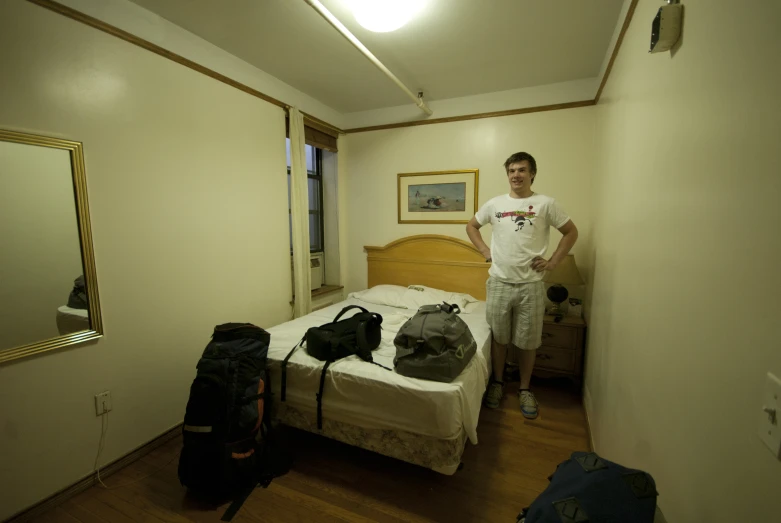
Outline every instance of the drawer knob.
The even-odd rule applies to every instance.
[[[545,332],[543,332],[542,335],[542,339],[546,339],[554,336],[553,335],[553,334]]]
[[[547,360],[552,359],[552,358],[553,357],[548,354],[542,353],[538,353],[536,356],[536,358],[543,360]]]

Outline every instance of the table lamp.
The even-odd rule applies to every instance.
[[[564,258],[554,270],[545,272],[543,282],[554,284],[547,289],[547,297],[553,303],[553,307],[547,312],[555,316],[564,314],[561,308],[561,303],[567,300],[569,294],[567,288],[563,285],[583,285],[584,282],[579,272],[575,262],[574,255],[570,254]]]

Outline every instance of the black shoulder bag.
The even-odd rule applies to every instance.
[[[371,352],[380,345],[382,317],[380,314],[370,312],[364,308],[356,305],[350,305],[341,310],[333,322],[317,327],[309,328],[303,338],[293,348],[282,362],[281,391],[281,401],[286,401],[286,369],[288,361],[299,346],[306,342],[306,349],[308,354],[325,363],[320,378],[319,391],[316,396],[317,402],[317,422],[318,430],[322,429],[322,398],[326,372],[332,362],[355,354],[365,361],[379,366],[388,370],[392,370],[373,361]],[[357,308],[360,312],[348,318],[340,320],[345,313]]]

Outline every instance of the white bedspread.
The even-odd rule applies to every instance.
[[[482,397],[489,376],[490,332],[485,319],[485,303],[470,305],[470,314],[461,314],[461,318],[467,323],[477,343],[478,351],[460,376],[450,383],[444,383],[405,377],[363,361],[355,356],[336,361],[329,368],[323,396],[323,418],[368,428],[398,430],[444,439],[456,438],[464,429],[472,444],[477,444],[476,429]],[[393,340],[400,327],[415,311],[372,304],[351,298],[321,310],[269,329],[271,336],[269,359],[273,389],[279,402],[280,378],[279,364],[310,327],[330,322],[343,307],[354,303],[383,316],[382,344],[373,353],[374,360],[392,369],[395,352]],[[316,411],[316,397],[323,363],[308,355],[301,346],[289,361],[287,371],[287,402],[295,408]]]

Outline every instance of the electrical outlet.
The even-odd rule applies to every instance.
[[[110,391],[105,391],[95,396],[95,404],[96,416],[100,416],[112,410]]]
[[[762,412],[760,413],[759,436],[777,458],[781,460],[781,380],[772,374],[768,372],[765,386],[765,390],[762,407]]]

